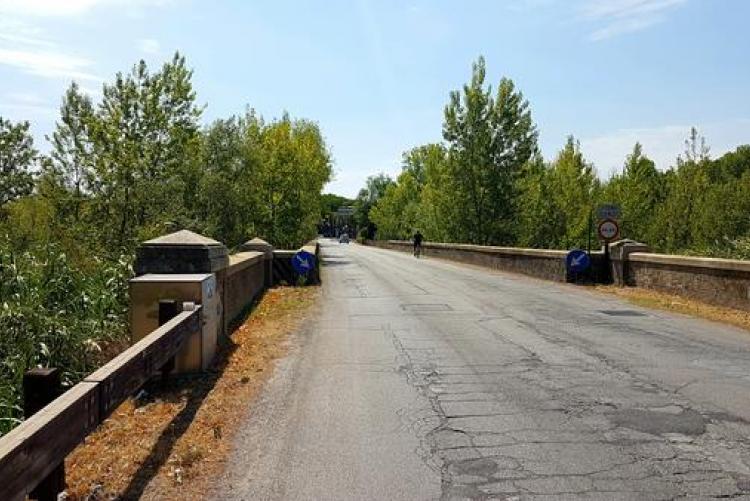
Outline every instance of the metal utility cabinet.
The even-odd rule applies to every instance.
[[[202,327],[200,331],[193,334],[175,358],[175,372],[182,373],[203,371],[209,367],[215,355],[221,322],[221,304],[215,275],[210,273],[198,274],[147,274],[130,279],[130,317],[132,342],[135,343],[158,327],[159,300],[174,300],[178,302],[193,302],[202,305]]]

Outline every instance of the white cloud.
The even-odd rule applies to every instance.
[[[656,163],[657,167],[663,170],[675,165],[676,157],[684,151],[684,141],[689,135],[691,124],[669,125],[651,128],[622,129],[591,138],[581,139],[581,146],[584,156],[596,166],[601,176],[607,177],[612,173],[621,170],[626,157],[631,152],[635,142],[640,142],[645,153]],[[701,135],[705,136],[708,145],[711,149],[711,156],[715,158],[739,146],[750,142],[750,119],[743,118],[718,122],[709,122],[695,125]]]
[[[97,7],[108,5],[124,5],[129,7],[160,6],[166,5],[172,3],[171,0],[61,0],[0,0],[0,12],[23,16],[35,16],[56,17],[73,16],[83,14]]]
[[[143,52],[149,54],[155,54],[159,53],[160,49],[160,45],[158,41],[154,39],[141,39],[137,41],[138,48]]]
[[[589,35],[590,40],[597,41],[628,33],[640,31],[662,22],[666,19],[666,13],[686,3],[687,0],[586,0],[579,11],[584,19],[603,25]]]
[[[0,40],[9,44],[16,45],[52,46],[52,43],[41,38],[42,30],[37,27],[32,26],[15,19],[5,18],[0,20]]]
[[[89,72],[88,69],[93,65],[93,61],[51,50],[27,49],[14,49],[0,48],[0,64],[13,67],[29,74],[47,78],[64,78],[88,81],[102,81],[101,78]]]

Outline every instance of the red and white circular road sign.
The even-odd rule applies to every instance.
[[[619,226],[616,221],[611,219],[607,219],[600,222],[598,226],[598,233],[601,239],[608,242],[615,239],[619,234]]]

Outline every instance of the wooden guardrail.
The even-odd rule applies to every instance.
[[[0,439],[0,498],[4,501],[20,501],[63,464],[65,457],[121,403],[168,364],[183,345],[189,335],[199,330],[201,326],[201,305],[196,305],[192,310],[181,312],[90,375]]]

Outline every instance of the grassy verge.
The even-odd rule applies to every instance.
[[[693,316],[727,324],[750,330],[750,312],[733,308],[717,306],[676,295],[642,288],[634,287],[597,286],[595,290],[606,293],[611,294],[643,307],[665,310]]]
[[[106,422],[69,456],[66,462],[69,499],[201,499],[211,480],[220,472],[229,454],[233,433],[240,424],[247,408],[272,369],[274,360],[285,354],[287,336],[300,327],[319,293],[317,288],[277,288],[269,291],[246,321],[233,333],[230,344],[221,350],[213,370],[207,374],[190,378],[176,378],[165,385],[157,385],[146,389],[147,394],[123,403]]]

